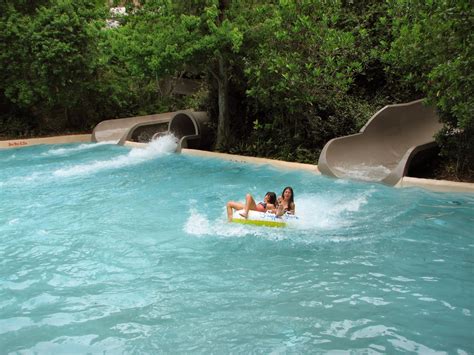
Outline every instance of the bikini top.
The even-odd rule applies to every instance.
[[[259,202],[259,205],[262,205],[265,209],[267,207],[267,203],[263,202]]]

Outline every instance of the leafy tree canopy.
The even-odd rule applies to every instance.
[[[474,10],[469,0],[448,1],[376,0],[359,1],[217,0],[174,1],[168,0],[116,1],[116,5],[126,5],[128,14],[119,19],[121,26],[113,29],[106,27],[108,12],[105,2],[98,0],[5,0],[0,3],[0,134],[18,134],[75,128],[88,129],[102,119],[194,107],[207,109],[216,122],[216,148],[233,152],[315,163],[324,144],[331,138],[356,132],[376,110],[388,104],[426,97],[428,103],[438,108],[444,127],[437,138],[443,158],[443,174],[471,179],[474,174],[474,142],[473,57]],[[202,81],[202,88],[194,97],[185,98],[175,95],[162,84],[184,75]]]

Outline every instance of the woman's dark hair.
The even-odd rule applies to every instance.
[[[291,208],[291,205],[294,204],[294,192],[292,188],[293,187],[288,186],[284,188],[281,195],[282,199],[284,199],[284,193],[288,188],[291,192],[291,197],[289,203],[288,208]]]
[[[269,203],[275,205],[276,205],[276,198],[277,200],[275,192],[267,192],[266,195],[267,196],[268,194],[269,198]]]

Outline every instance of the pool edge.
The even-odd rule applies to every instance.
[[[419,178],[405,176],[393,187],[400,188],[406,188],[415,187],[424,188],[431,191],[440,192],[474,193],[474,183],[462,182],[457,182],[446,180],[439,180]]]
[[[293,162],[289,162],[280,160],[264,158],[244,156],[240,155],[236,155],[225,153],[213,152],[191,149],[183,148],[181,152],[183,154],[204,157],[217,158],[225,160],[237,162],[242,163],[250,163],[258,165],[269,165],[280,168],[291,170],[302,170],[314,173],[315,174],[320,175],[317,165],[308,164]]]
[[[0,149],[10,149],[35,145],[44,144],[53,144],[76,143],[82,143],[91,142],[91,134],[82,134],[78,135],[69,135],[57,136],[38,138],[18,139],[8,140],[0,140]]]

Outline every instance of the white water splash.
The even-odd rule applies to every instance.
[[[116,157],[114,160],[105,160],[95,161],[91,163],[74,165],[74,166],[59,169],[53,172],[53,175],[57,177],[68,177],[80,175],[85,175],[105,170],[116,169],[141,163],[155,158],[161,156],[175,152],[178,144],[175,136],[171,135],[165,135],[149,143],[143,148],[133,148],[128,154]]]
[[[348,225],[348,215],[357,213],[363,206],[367,204],[367,199],[372,192],[368,191],[348,199],[346,195],[336,196],[330,196],[322,194],[305,194],[298,198],[296,202],[296,213],[299,217],[299,222],[294,224],[297,229],[315,229],[319,230],[324,229],[337,229]]]
[[[55,156],[66,155],[73,152],[83,151],[93,149],[103,145],[112,145],[117,143],[117,141],[102,141],[104,142],[91,143],[81,144],[78,146],[73,147],[69,148],[59,148],[51,149],[46,152],[45,152],[40,155],[47,156]]]
[[[190,216],[186,222],[184,229],[188,234],[197,235],[206,235],[210,234],[211,230],[211,226],[209,221],[205,215],[201,214],[193,207],[190,211]]]
[[[237,237],[243,237],[251,235],[268,239],[283,239],[285,236],[283,229],[248,225],[233,223],[228,222],[225,212],[215,220],[211,220],[203,213],[199,211],[196,207],[191,207],[190,211],[190,215],[185,224],[183,230],[188,234],[196,236],[222,236],[234,238]]]
[[[390,174],[391,170],[385,166],[382,165],[374,166],[363,164],[351,166],[338,166],[333,168],[346,177],[352,179],[366,181],[381,181]]]
[[[211,236],[240,237],[251,235],[272,240],[281,240],[295,237],[295,230],[307,242],[324,239],[326,241],[339,242],[350,241],[352,238],[341,238],[332,236],[327,240],[327,231],[350,227],[356,215],[366,203],[372,191],[367,191],[349,199],[345,195],[331,196],[320,194],[303,194],[296,200],[296,210],[299,220],[287,223],[287,228],[275,228],[241,224],[227,222],[225,211],[215,220],[210,219],[205,213],[194,206],[190,208],[190,215],[185,224],[183,230],[188,234],[198,236]]]

